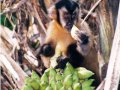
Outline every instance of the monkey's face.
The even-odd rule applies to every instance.
[[[59,9],[59,12],[60,22],[62,26],[63,27],[67,29],[69,31],[70,31],[74,23],[75,24],[76,24],[78,19],[79,14],[78,16],[79,13],[79,9],[77,8],[73,11],[68,11],[65,7],[61,7],[63,8]]]

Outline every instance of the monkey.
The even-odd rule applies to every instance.
[[[81,26],[81,22],[83,21],[79,16],[79,12],[80,12],[79,8],[80,8],[78,4],[75,2],[71,0],[59,0],[55,5],[50,8],[48,14],[51,19],[57,21],[57,22],[62,28],[63,29],[69,32],[68,34],[71,35],[71,36],[76,43],[72,44],[74,43],[69,44],[65,51],[67,51],[67,54],[64,54],[65,58],[64,56],[59,54],[57,60],[58,63],[57,67],[64,68],[65,61],[68,62],[70,62],[75,68],[81,66],[82,66],[94,72],[98,81],[98,83],[100,82],[99,71],[99,65],[97,59],[97,52],[94,47],[94,36],[92,34],[88,24],[85,21]],[[54,35],[56,34],[52,32],[52,35],[48,34],[47,33],[47,38],[55,38],[51,40],[53,41],[48,43],[49,39],[46,40],[48,40],[41,48],[41,52],[44,57],[44,61],[47,60],[46,62],[49,64],[51,63],[49,62],[48,61],[48,57],[54,57],[57,53],[54,48],[56,45],[56,44],[52,42],[58,42],[58,38],[62,36],[64,38],[61,38],[64,43],[68,42],[65,40],[66,36],[67,35],[62,34],[60,30],[59,29],[58,35]],[[52,25],[54,25],[53,23]],[[63,47],[65,47],[64,45]],[[49,33],[49,30],[48,31]]]
[[[59,24],[64,28],[70,32],[72,36],[77,42],[77,48],[79,52],[80,53],[84,56],[86,57],[89,52],[90,52],[91,48],[93,45],[94,38],[90,29],[87,23],[85,21],[82,25],[80,24],[83,20],[79,17],[80,9],[80,5],[74,1],[70,0],[58,0],[60,1],[56,2],[56,4],[52,6],[51,7],[48,11],[49,12],[49,16],[50,18],[55,20],[58,21]],[[73,25],[75,25],[78,29],[74,31],[75,30],[72,30]],[[83,42],[80,42],[81,41]]]

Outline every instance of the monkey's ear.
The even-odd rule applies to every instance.
[[[54,20],[52,19],[56,20],[57,18],[57,11],[54,5],[52,6],[48,9],[48,15],[50,18],[50,19]]]

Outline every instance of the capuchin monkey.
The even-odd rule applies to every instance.
[[[48,10],[48,14],[52,21],[50,23],[54,21],[54,23],[50,24],[49,25],[47,33],[47,35],[45,43],[41,48],[40,53],[43,57],[44,55],[44,62],[48,62],[46,64],[47,69],[50,65],[50,58],[57,56],[58,57],[56,62],[58,63],[57,67],[60,68],[64,68],[66,63],[69,62],[76,68],[77,67],[82,66],[94,72],[97,79],[97,80],[96,84],[98,85],[100,80],[99,75],[99,65],[97,59],[97,52],[94,46],[94,38],[89,27],[87,23],[85,21],[81,26],[81,23],[83,20],[79,18],[80,9],[79,5],[75,2],[71,0],[59,0],[55,5],[51,6],[52,7]],[[57,30],[57,26],[58,26],[60,27],[60,25],[62,29]],[[57,51],[61,51],[61,53],[59,55]],[[67,34],[63,34],[65,33],[65,29],[68,33]],[[59,50],[57,49],[56,51],[56,47],[59,47]],[[56,27],[54,24],[58,24],[57,25]],[[64,44],[64,43],[68,43],[69,44]],[[75,43],[72,42],[76,41],[75,42]],[[60,44],[59,42],[60,40]],[[53,28],[50,28],[51,27]],[[70,35],[67,35],[68,34]],[[68,36],[70,37],[67,37]]]
[[[71,35],[77,42],[77,48],[78,52],[84,56],[84,57],[88,57],[86,56],[90,54],[88,53],[92,50],[90,49],[93,48],[94,44],[93,45],[94,39],[94,38],[90,29],[87,23],[85,21],[81,26],[81,22],[83,21],[80,17],[79,12],[80,14],[80,8],[77,2],[70,0],[58,0],[60,1],[56,2],[56,4],[52,6],[51,7],[48,11],[48,13],[49,17],[53,20],[55,20],[64,28],[71,33]],[[77,28],[73,29],[74,28],[73,25]],[[94,53],[93,57],[95,55]],[[95,60],[97,58],[96,56]],[[97,52],[96,53],[97,55]]]

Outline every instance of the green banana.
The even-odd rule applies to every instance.
[[[66,76],[73,73],[74,71],[73,67],[69,64],[71,63],[67,63],[66,66],[66,68],[64,70],[64,76]]]
[[[41,81],[44,81],[48,83],[49,81],[49,80],[46,73],[44,73],[41,78]]]
[[[73,81],[72,74],[68,75],[67,75],[64,80],[63,83],[64,86],[66,87],[70,87],[72,85]]]
[[[51,68],[50,72],[49,73],[49,78],[55,77],[57,73],[55,70],[56,69]]]
[[[64,74],[64,77],[66,77],[66,76],[71,74],[72,73],[70,69],[71,68],[66,67],[63,74]]]
[[[52,77],[49,81],[49,83],[53,89],[56,89],[56,81],[54,77]]]
[[[79,80],[80,83],[82,83],[86,80],[81,79],[83,80]]]
[[[53,90],[52,87],[48,86],[45,90]]]
[[[82,86],[82,90],[94,90],[96,88],[94,87],[87,87],[83,88]]]
[[[80,83],[73,83],[73,90],[82,90],[82,85],[81,87]]]
[[[59,90],[66,90],[64,86]]]
[[[40,90],[45,90],[47,88],[48,84],[47,82],[43,81],[41,81],[40,84]]]
[[[31,86],[27,85],[26,85],[21,89],[24,90],[33,90],[33,88]]]
[[[46,73],[47,76],[49,76],[49,73],[52,68],[47,68],[49,69],[46,69],[44,73]]]
[[[66,90],[73,90],[72,87],[68,87]]]
[[[30,85],[33,89],[38,90],[40,86],[39,84],[40,83],[35,80],[31,80]]]
[[[87,69],[83,67],[79,67],[75,69],[78,71],[83,71]]]
[[[82,67],[75,69],[78,71],[78,75],[80,79],[86,79],[92,76],[93,74],[94,76],[94,73]]]
[[[74,73],[74,69],[72,65],[68,62],[66,65],[66,67],[68,67],[72,73],[73,71]]]
[[[32,71],[31,79],[32,78],[33,79],[40,80],[40,78],[36,72],[34,71]]]
[[[30,77],[26,77],[25,80],[25,84],[28,85],[29,85],[29,84],[31,80],[31,78]]]
[[[45,86],[41,86],[39,90],[45,90],[47,88]]]
[[[56,86],[57,86],[57,90],[60,90],[62,87],[63,86],[61,81],[57,81]]]
[[[59,73],[57,73],[55,77],[56,81],[61,80],[63,80],[63,76]]]
[[[79,77],[77,71],[74,71],[73,76],[73,82],[79,82]]]
[[[82,84],[83,89],[84,87],[88,87],[91,86],[94,80],[95,79],[88,79],[90,80],[85,80]]]

